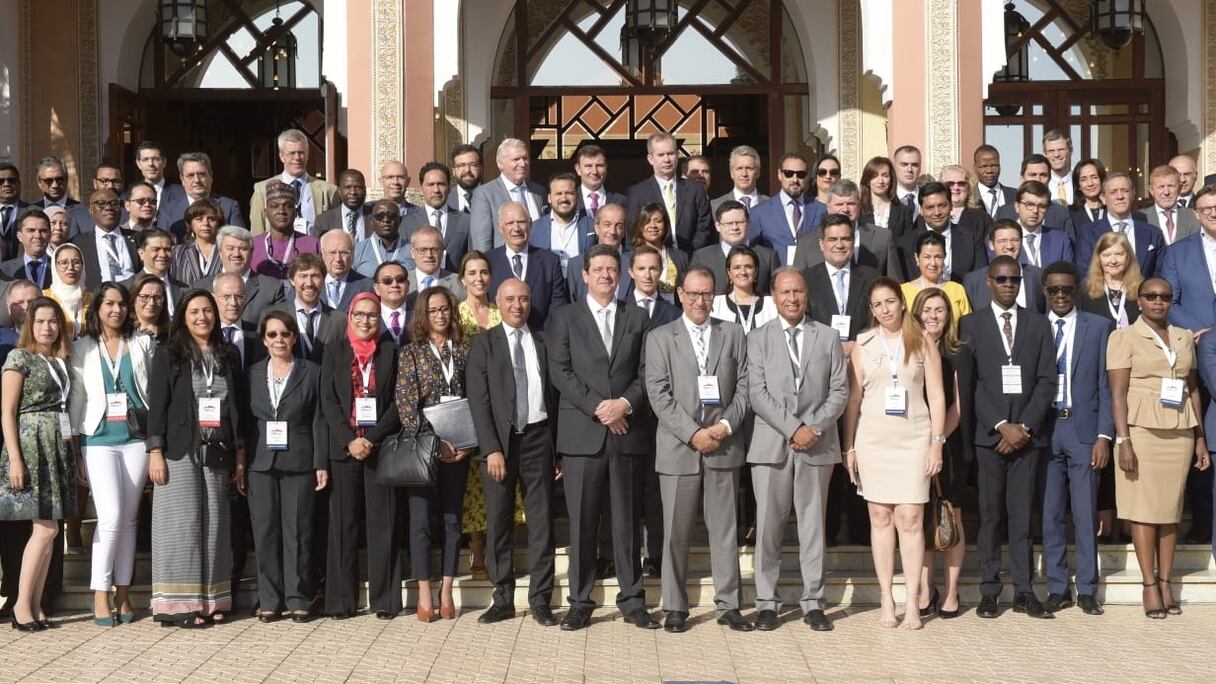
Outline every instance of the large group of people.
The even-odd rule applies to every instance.
[[[847,518],[847,541],[871,546],[884,627],[919,629],[927,616],[958,617],[968,491],[978,489],[979,617],[998,617],[1004,540],[1016,612],[1043,619],[1071,606],[1100,615],[1097,545],[1129,533],[1142,576],[1145,616],[1158,620],[1182,610],[1171,572],[1185,503],[1190,500],[1192,544],[1209,541],[1213,511],[1209,448],[1215,448],[1216,318],[1216,185],[1197,187],[1194,161],[1183,155],[1149,173],[1150,203],[1139,208],[1133,179],[1089,158],[1074,164],[1068,135],[1052,130],[1021,164],[1018,188],[1000,185],[1000,153],[990,145],[928,177],[915,146],[867,161],[859,182],[843,177],[839,159],[786,153],[777,162],[777,193],[760,195],[761,156],[745,145],[729,154],[730,193],[709,198],[705,158],[684,160],[671,134],[650,135],[646,158],[655,172],[618,194],[607,190],[608,154],[593,143],[579,147],[572,170],[534,182],[527,142],[507,138],[496,148],[497,177],[483,181],[480,149],[466,145],[418,170],[421,205],[408,202],[409,170],[396,160],[381,168],[380,198],[370,202],[363,172],[343,170],[335,186],[308,174],[309,141],[291,129],[277,138],[282,174],[255,184],[246,215],[236,200],[213,193],[211,158],[198,151],[177,156],[178,184],[167,181],[164,149],[148,140],[136,150],[140,180],[125,186],[120,167],[102,164],[83,203],[69,198],[65,163],[51,156],[37,163],[38,202],[23,203],[19,169],[0,163],[0,386],[0,544],[6,612],[14,629],[41,631],[62,576],[62,554],[81,547],[80,521],[90,497],[97,516],[91,556],[95,624],[111,628],[137,619],[131,597],[141,504],[151,482],[151,617],[167,627],[197,629],[231,620],[253,540],[259,621],[351,618],[362,606],[361,549],[366,549],[367,611],[386,621],[402,613],[405,575],[416,583],[418,621],[455,618],[462,545],[472,549],[472,575],[493,585],[492,604],[477,620],[487,624],[515,617],[514,528],[526,524],[529,614],[540,624],[574,631],[589,627],[597,580],[614,573],[622,619],[642,629],[688,630],[690,551],[702,520],[708,538],[716,621],[738,631],[778,629],[785,523],[796,520],[801,613],[810,630],[832,630],[825,603],[826,554]],[[396,487],[389,450],[433,430],[434,410],[463,400],[477,446],[439,439],[431,485]],[[555,516],[569,518],[569,610],[554,616]],[[739,544],[754,545],[755,613],[745,616]],[[1032,544],[1041,532],[1047,596],[1035,594]],[[645,576],[661,582],[661,617],[646,606]],[[893,589],[897,546],[906,590],[901,620]],[[1076,566],[1068,569],[1069,518]]]

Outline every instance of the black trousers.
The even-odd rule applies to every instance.
[[[983,595],[998,595],[1001,590],[1001,560],[1000,525],[1003,513],[1007,517],[1009,550],[1011,562],[1011,575],[1016,593],[1032,592],[1032,557],[1031,522],[1036,492],[1041,451],[1037,448],[1027,448],[1008,456],[1003,456],[988,448],[977,446],[976,453],[978,474],[979,504],[981,521],[977,540],[981,579],[980,590]]]
[[[646,606],[637,541],[636,488],[640,469],[637,465],[638,455],[619,454],[608,440],[604,449],[594,456],[565,456],[563,462],[566,503],[569,515],[571,532],[570,549],[570,603],[572,607],[589,609],[596,606],[591,597],[594,587],[598,521],[603,500],[610,497],[614,553],[619,590],[616,601],[622,612],[627,613]]]
[[[409,553],[412,577],[416,581],[430,580],[431,516],[438,512],[443,535],[441,568],[442,576],[453,577],[457,575],[462,532],[461,523],[463,504],[469,469],[469,458],[455,463],[439,462],[436,487],[406,489],[408,501]]]
[[[662,568],[664,536],[662,503],[659,486],[659,480],[655,467],[655,456],[653,452],[637,457],[636,464],[639,468],[637,494],[635,498],[644,529],[644,548],[645,558],[657,568]],[[752,508],[754,521],[754,497]]]
[[[311,569],[314,500],[316,480],[315,471],[295,472],[272,471],[248,473],[248,502],[257,554],[259,607],[262,611],[309,610],[313,596]]]
[[[837,539],[843,519],[847,521],[847,539],[850,544],[869,545],[870,527],[867,504],[864,498],[858,495],[856,487],[850,480],[844,467],[838,464],[833,469],[829,485],[825,521],[825,534],[829,544]]]
[[[529,607],[548,606],[551,602],[555,573],[554,549],[555,545],[551,508],[554,478],[554,457],[552,435],[548,424],[542,423],[520,433],[512,433],[505,455],[506,475],[501,483],[488,475],[484,461],[480,463],[486,506],[486,557],[488,574],[494,585],[493,604],[500,606],[512,606],[514,602],[515,581],[513,562],[513,539],[516,483],[522,487],[528,536],[529,588]]]
[[[19,581],[24,549],[31,534],[31,523],[27,521],[0,521],[0,572],[2,576],[0,580],[0,591],[7,599],[5,605],[11,609],[18,597]]]
[[[350,615],[357,611],[360,582],[358,544],[360,515],[366,515],[367,556],[369,593],[369,611],[396,614],[402,611],[400,542],[403,535],[398,521],[401,508],[400,489],[376,485],[374,468],[352,458],[340,461],[331,461],[329,535],[326,581],[325,612],[330,615]]]

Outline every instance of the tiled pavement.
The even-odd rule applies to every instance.
[[[59,618],[60,629],[28,635],[0,628],[0,682],[105,681],[277,682],[298,681],[339,682],[601,682],[720,681],[743,682],[1104,682],[1212,682],[1211,635],[1216,632],[1216,605],[1190,605],[1184,615],[1150,623],[1137,606],[1110,606],[1103,617],[1088,617],[1071,608],[1052,621],[1038,621],[1006,611],[998,620],[980,620],[971,609],[956,621],[931,620],[921,633],[879,628],[876,608],[858,607],[830,611],[837,629],[830,633],[811,633],[794,610],[776,632],[739,634],[715,624],[710,608],[695,609],[691,631],[678,635],[642,630],[624,623],[615,609],[599,609],[591,628],[574,634],[539,626],[526,616],[488,627],[476,623],[477,611],[464,611],[457,620],[420,624],[409,613],[387,623],[366,615],[340,622],[321,620],[302,625],[283,622],[267,625],[248,618],[202,631],[166,630],[147,620],[110,629],[95,628],[87,615]]]

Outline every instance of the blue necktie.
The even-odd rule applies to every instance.
[[[1054,346],[1057,351],[1057,359],[1056,364],[1057,376],[1062,379],[1065,384],[1061,401],[1056,402],[1056,408],[1063,409],[1068,407],[1068,400],[1067,385],[1068,381],[1067,368],[1067,350],[1060,352],[1062,346],[1064,342],[1064,329],[1066,321],[1062,319],[1056,320],[1057,331],[1054,340]]]

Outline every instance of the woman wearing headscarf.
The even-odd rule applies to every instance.
[[[64,243],[53,254],[52,285],[42,293],[59,304],[64,313],[66,321],[65,336],[70,341],[75,340],[83,329],[83,325],[93,296],[84,289],[85,267],[82,253],[76,245],[69,243]]]
[[[50,236],[46,254],[53,255],[59,246],[68,242],[71,231],[71,218],[66,209],[57,205],[52,205],[44,209],[50,226]]]

